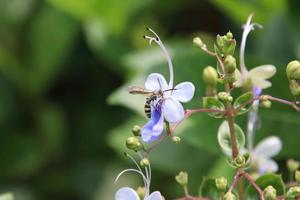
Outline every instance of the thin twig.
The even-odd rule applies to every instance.
[[[277,102],[288,105],[295,109],[296,111],[300,111],[300,107],[297,106],[300,104],[300,102],[298,101],[290,101],[275,97],[268,95],[261,95],[260,98],[262,99],[266,99],[268,100]]]

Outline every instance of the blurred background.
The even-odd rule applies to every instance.
[[[274,64],[279,71],[272,80],[274,87],[265,91],[275,96],[292,99],[285,74],[285,66],[291,59],[300,59],[300,24],[299,1],[283,0],[187,0],[83,0],[0,0],[0,192],[13,191],[17,200],[81,200],[85,199],[100,200],[110,200],[117,189],[124,186],[136,187],[142,183],[141,178],[135,175],[123,176],[117,184],[113,183],[115,177],[123,169],[134,166],[131,162],[122,155],[125,149],[125,139],[131,135],[131,129],[134,124],[143,125],[147,120],[143,113],[144,97],[132,96],[126,92],[126,87],[130,85],[142,86],[147,75],[151,72],[163,73],[168,77],[166,61],[160,49],[155,46],[150,46],[142,37],[146,33],[145,26],[149,26],[156,31],[167,46],[172,56],[175,67],[175,83],[188,80],[194,83],[196,87],[195,97],[191,103],[184,105],[187,109],[201,106],[201,98],[204,94],[204,87],[201,79],[202,69],[208,65],[216,65],[215,61],[191,44],[193,36],[201,36],[211,48],[216,34],[225,34],[231,30],[239,43],[242,32],[241,27],[250,13],[255,12],[254,21],[263,25],[264,29],[251,33],[247,44],[246,63],[249,68],[263,64]],[[196,195],[203,176],[232,175],[217,144],[216,131],[221,121],[210,118],[203,114],[195,114],[180,127],[177,132],[182,138],[182,143],[178,146],[167,140],[156,149],[151,156],[153,175],[152,190],[159,189],[168,200],[182,195],[181,187],[174,181],[174,176],[181,170],[189,171],[191,192]],[[280,165],[280,172],[285,174],[285,159],[290,158],[300,159],[299,145],[300,115],[286,106],[274,103],[272,109],[261,110],[261,129],[257,132],[256,141],[273,133],[282,139],[284,148],[276,158]],[[245,116],[237,121],[245,128]]]

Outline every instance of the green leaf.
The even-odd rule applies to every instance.
[[[248,104],[246,103],[250,101],[253,99],[253,93],[251,92],[247,92],[243,94],[236,99],[233,105],[235,109],[244,104]],[[250,110],[252,106],[251,102],[250,104],[249,104],[241,109],[240,110],[237,114],[239,115],[244,114]]]
[[[30,92],[34,94],[39,94],[47,89],[47,88],[61,70],[63,65],[68,59],[67,59],[71,52],[79,31],[79,24],[71,18],[67,16],[50,6],[43,6],[39,11],[39,12],[30,25],[29,38],[28,38],[30,45],[28,49],[27,65],[28,73],[26,74],[28,79],[26,83],[28,84]]]
[[[218,141],[220,146],[224,152],[231,152],[231,146],[230,133],[229,126],[227,121],[223,121],[218,130]],[[238,149],[242,148],[245,144],[245,136],[243,130],[236,124],[234,124],[235,134],[238,147]]]
[[[285,192],[285,188],[284,183],[282,179],[281,175],[272,174],[271,172],[271,174],[267,174],[260,177],[254,182],[263,190],[268,186],[270,185],[274,187],[276,189],[277,193],[278,196],[283,195]],[[247,198],[247,200],[254,200],[259,199],[259,195],[258,195],[256,190],[254,189],[252,185],[249,184],[249,185],[246,190]]]
[[[203,107],[205,108],[212,109],[225,110],[225,107],[223,103],[216,98],[214,97],[204,97],[203,100]],[[209,116],[216,118],[221,118],[224,116],[220,113],[216,112],[214,113],[208,113]]]
[[[217,188],[215,183],[215,179],[213,178],[204,177],[200,186],[200,196],[212,199],[221,199],[221,197],[220,193]]]

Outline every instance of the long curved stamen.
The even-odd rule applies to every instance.
[[[163,51],[167,60],[169,69],[170,78],[169,83],[169,87],[172,88],[173,88],[174,74],[173,70],[173,66],[170,55],[169,54],[167,50],[163,44],[159,37],[151,28],[147,27],[147,30],[154,34],[155,37],[148,36],[144,36],[145,39],[149,39],[149,44],[151,45],[153,41],[160,46],[160,47]]]
[[[240,67],[243,80],[244,79],[248,72],[245,63],[244,56],[246,44],[248,34],[253,30],[255,29],[255,26],[259,28],[263,28],[262,25],[261,25],[257,23],[251,23],[251,22],[253,15],[254,14],[250,14],[247,20],[247,22],[243,27],[244,30],[243,33],[240,48]]]
[[[139,174],[143,177],[144,182],[147,180],[143,173],[140,171],[136,169],[127,169],[123,170],[123,171],[119,173],[114,182],[116,183],[123,174],[127,172],[135,172]]]

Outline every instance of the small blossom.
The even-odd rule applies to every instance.
[[[115,195],[115,200],[140,200],[140,199],[136,191],[131,188],[127,187],[123,187],[118,190]],[[161,200],[163,199],[161,193],[159,191],[155,191],[148,196],[143,199],[146,200]]]
[[[254,165],[257,166],[259,174],[263,174],[269,172],[275,172],[278,170],[278,166],[276,162],[271,158],[275,156],[281,151],[282,146],[282,142],[281,142],[280,138],[279,138],[275,136],[270,136],[260,141],[251,153],[252,155]]]
[[[124,154],[131,159],[136,166],[136,169],[126,169],[121,172],[120,172],[115,181],[116,183],[122,174],[129,172],[134,172],[140,175],[143,179],[145,191],[145,196],[142,200],[163,200],[163,198],[160,192],[159,191],[155,191],[150,194],[151,174],[151,169],[150,162],[145,166],[144,167],[144,172],[137,163],[135,159],[128,154]],[[137,192],[133,189],[129,187],[121,187],[115,194],[115,200],[141,200]]]
[[[248,18],[247,22],[243,27],[244,31],[243,32],[241,44],[240,49],[240,70],[242,71],[236,70],[236,74],[237,80],[235,83],[235,87],[241,87],[247,85],[250,81],[251,86],[256,87],[258,87],[262,89],[265,89],[272,86],[271,82],[270,82],[265,79],[268,79],[272,77],[276,73],[276,69],[274,65],[266,64],[268,65],[262,65],[254,68],[249,71],[247,69],[245,62],[244,56],[247,38],[248,34],[253,30],[256,28],[254,27],[262,28],[261,24],[253,23],[251,22],[253,15],[251,14]]]
[[[145,83],[145,89],[158,92],[158,91],[162,91],[162,96],[159,96],[155,101],[151,102],[151,116],[149,122],[141,129],[141,134],[143,141],[147,142],[151,142],[159,138],[163,130],[164,120],[170,123],[175,123],[183,120],[184,116],[184,109],[180,102],[184,103],[189,101],[193,98],[194,94],[195,88],[193,84],[189,82],[184,82],[177,85],[173,88],[173,66],[169,55],[166,49],[156,33],[150,29],[149,30],[156,36],[154,37],[144,36],[151,41],[149,42],[154,42],[158,44],[164,52],[168,62],[170,77],[168,84],[166,80],[161,74],[157,73],[153,73],[148,76]]]

